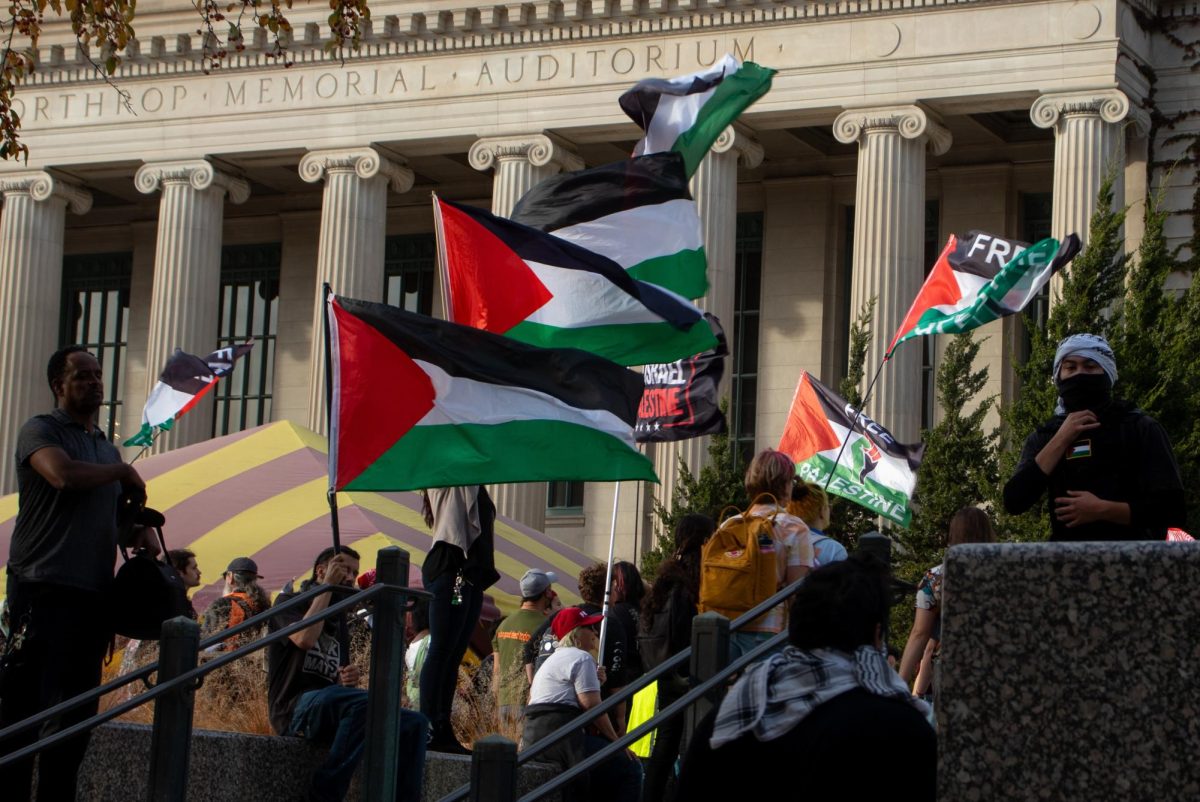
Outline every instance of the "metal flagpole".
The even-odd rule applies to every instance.
[[[608,615],[610,603],[616,526],[621,482],[615,482],[612,519],[608,552],[604,599],[602,607],[602,618],[598,653],[598,660],[602,665],[608,627]]]
[[[329,301],[332,293],[330,285],[327,281],[323,285],[322,298],[323,324],[325,348],[325,390],[327,435],[331,442],[335,436],[332,413],[333,389],[332,371],[333,367]],[[340,530],[336,492],[331,482],[327,494],[330,509],[332,541],[335,552],[340,550]],[[330,441],[329,451],[331,457],[337,452]]]
[[[854,415],[851,421],[851,432],[857,431],[859,417],[866,406],[875,385],[882,372],[884,365],[890,360],[890,353],[885,355],[869,385],[858,408],[854,409]],[[849,438],[847,436],[842,442],[833,466],[823,489],[827,491],[832,481]]]

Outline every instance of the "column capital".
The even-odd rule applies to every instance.
[[[526,160],[535,167],[551,167],[567,172],[581,169],[585,166],[583,160],[554,139],[544,134],[532,134],[507,137],[488,137],[477,140],[469,149],[468,158],[470,165],[481,172],[497,167],[500,162]]]
[[[838,141],[847,144],[858,142],[864,133],[879,130],[892,131],[907,139],[925,138],[929,152],[939,156],[948,150],[952,142],[952,135],[932,113],[917,105],[907,105],[861,109],[853,109],[842,112],[834,121],[833,132]]]
[[[725,128],[711,147],[711,151],[715,153],[725,153],[733,150],[736,154],[739,165],[748,169],[756,168],[762,163],[764,156],[764,150],[762,146],[751,134],[748,128],[740,125],[730,125]]]
[[[0,173],[0,193],[6,196],[12,193],[28,193],[35,201],[42,202],[55,198],[63,200],[74,214],[85,215],[91,208],[93,199],[91,194],[77,185],[57,178],[46,171],[21,171]]]
[[[135,175],[134,182],[138,190],[146,195],[162,189],[165,184],[187,184],[197,191],[202,191],[214,187],[226,194],[233,203],[240,204],[249,199],[250,189],[248,182],[243,179],[218,170],[206,159],[148,163],[139,168]]]
[[[414,182],[414,172],[399,161],[386,157],[373,147],[323,150],[310,151],[300,160],[299,173],[304,182],[318,183],[332,172],[354,172],[361,180],[368,180],[378,176],[384,178],[394,192],[403,193],[411,189]]]
[[[1098,116],[1107,123],[1116,124],[1130,116],[1131,106],[1128,96],[1120,90],[1112,88],[1044,94],[1033,103],[1030,112],[1031,121],[1040,128],[1052,128],[1064,117],[1070,115]]]

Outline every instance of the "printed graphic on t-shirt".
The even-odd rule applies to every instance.
[[[337,639],[331,635],[323,633],[315,646],[310,649],[305,655],[302,672],[317,675],[331,683],[337,683],[340,660],[340,646]]]

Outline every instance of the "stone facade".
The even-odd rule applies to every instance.
[[[1115,0],[855,0],[837,3],[748,0],[584,0],[470,8],[450,0],[373,2],[373,22],[360,52],[326,53],[324,15],[317,6],[293,8],[289,69],[270,60],[267,39],[255,35],[219,69],[203,73],[191,5],[159,0],[139,5],[138,43],[115,76],[129,105],[94,76],[66,27],[52,23],[41,39],[37,70],[16,96],[30,163],[0,166],[0,283],[8,356],[0,365],[0,435],[10,450],[17,426],[45,405],[40,365],[56,341],[75,338],[91,312],[60,301],[91,276],[76,263],[115,253],[124,261],[120,373],[109,392],[123,402],[111,418],[123,436],[136,428],[145,391],[173,347],[202,354],[242,332],[237,322],[270,308],[273,344],[256,355],[256,399],[219,402],[163,441],[164,449],[206,436],[214,413],[219,431],[285,417],[321,430],[324,421],[318,296],[325,281],[340,292],[442,314],[442,294],[426,248],[433,229],[429,193],[506,213],[523,191],[550,174],[623,158],[639,136],[615,101],[638,78],[694,72],[726,52],[779,69],[773,89],[722,137],[694,179],[693,190],[704,218],[712,288],[703,304],[723,318],[735,355],[728,382],[749,426],[739,432],[748,448],[777,443],[800,369],[834,384],[844,372],[847,322],[864,298],[880,296],[876,340],[889,336],[920,283],[929,255],[950,233],[982,228],[1018,238],[1078,228],[1094,208],[1094,188],[1107,166],[1120,171],[1125,203],[1137,203],[1160,176],[1147,171],[1147,157],[1173,158],[1181,147],[1148,128],[1152,103],[1167,113],[1200,106],[1196,77],[1166,38],[1143,29],[1139,18],[1195,15],[1194,4]],[[544,484],[498,488],[502,510],[595,554],[603,553],[610,525],[612,485],[598,485],[548,511]],[[890,367],[868,412],[906,439],[928,421],[928,378],[938,348],[912,344]],[[621,492],[618,555],[628,558],[650,543],[650,502],[670,498],[677,458],[700,465],[702,442],[651,448],[663,486]],[[993,392],[1011,398],[1021,325],[1004,320],[985,330]],[[238,307],[232,278],[257,247],[277,263]],[[1195,173],[1180,168],[1165,193],[1172,209],[1189,209]],[[1174,244],[1191,238],[1190,215],[1178,214],[1168,224]],[[12,465],[0,462],[0,492],[13,489]]]

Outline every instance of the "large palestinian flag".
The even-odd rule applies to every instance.
[[[903,341],[928,334],[963,333],[1005,316],[1019,312],[1034,298],[1054,273],[1070,262],[1080,249],[1080,241],[1075,234],[1068,235],[1063,241],[1047,238],[1031,246],[978,231],[972,231],[962,240],[952,234],[888,348],[888,355]]]
[[[152,444],[157,431],[166,431],[173,428],[175,420],[195,407],[203,397],[215,387],[219,379],[231,372],[234,364],[240,357],[250,352],[254,342],[219,349],[202,358],[177,349],[167,362],[143,409],[141,429],[122,445],[148,447]]]
[[[685,298],[700,298],[708,291],[703,227],[689,188],[683,157],[679,153],[667,151],[579,171],[558,174],[538,184],[522,197],[512,212],[511,219],[569,241],[608,258],[623,267],[633,278],[663,287]]]
[[[778,449],[791,456],[796,463],[798,476],[808,481],[827,486],[828,490],[906,528],[912,518],[909,506],[924,448],[923,444],[909,445],[898,443],[891,434],[806,372],[802,372]]]
[[[635,280],[614,261],[570,242],[487,212],[434,198],[438,236],[449,287],[451,318],[457,322],[542,347],[579,348],[625,365],[668,362],[714,348],[716,341],[700,310],[686,300],[655,285]]]
[[[741,113],[769,90],[775,71],[750,62],[741,63],[728,53],[713,66],[696,73],[669,79],[652,78],[642,80],[621,96],[619,102],[623,111],[646,132],[634,151],[634,156],[666,151],[676,151],[684,156],[687,176],[694,174],[703,158],[719,136]]]
[[[537,348],[501,336],[379,304],[329,295],[326,305],[332,355],[329,458],[330,486],[335,490],[386,491],[473,484],[553,480],[657,480],[650,461],[635,449],[632,431],[642,390],[641,376],[606,360],[578,350]]]

